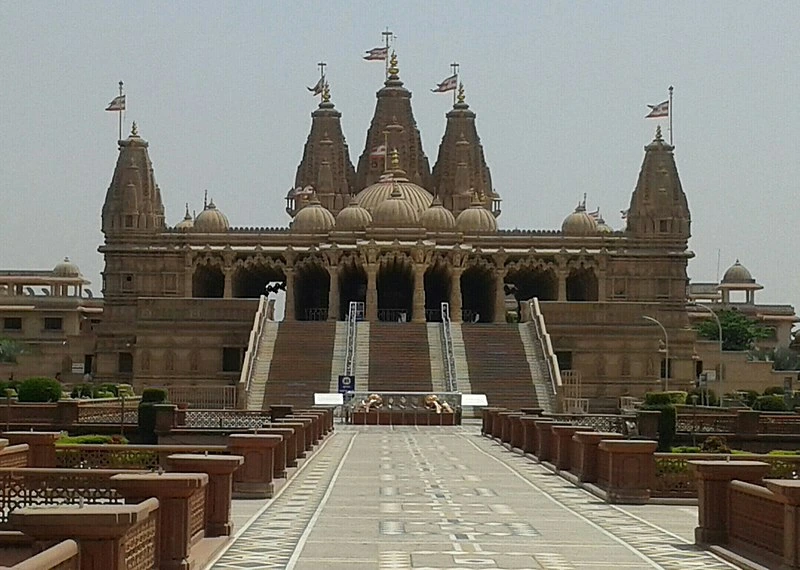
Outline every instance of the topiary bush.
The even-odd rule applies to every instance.
[[[155,433],[155,426],[156,414],[155,405],[167,402],[167,390],[156,388],[145,388],[142,393],[142,398],[138,407],[138,426],[140,436],[144,443],[157,443],[157,437]]]
[[[709,436],[703,441],[701,448],[703,453],[723,453],[727,454],[731,453],[731,450],[724,438],[719,436]]]
[[[785,391],[782,386],[770,386],[765,389],[763,393],[764,396],[777,395],[783,396]]]
[[[40,377],[33,377],[27,379],[20,384],[18,392],[18,402],[56,402],[61,398],[62,392],[62,387],[59,381],[52,378]]]
[[[111,393],[111,396],[103,396],[95,395],[95,397],[118,397],[119,393],[118,385],[111,383],[105,383],[98,386],[97,393],[104,392]]]
[[[676,403],[685,403],[686,399],[686,392],[650,392],[645,395],[645,403],[641,408],[645,410],[661,411],[658,424],[658,452],[669,452],[672,448],[672,444],[675,438],[677,418]]]
[[[645,394],[645,405],[665,405],[669,404],[678,405],[682,405],[686,403],[687,396],[687,392],[683,391],[664,391],[660,392],[649,392]]]
[[[692,396],[696,397],[696,401],[698,405],[703,405],[704,399],[704,393],[707,393],[707,405],[712,406],[718,406],[719,400],[715,392],[709,389],[704,390],[696,388],[688,392],[687,402],[692,403]]]
[[[102,435],[98,434],[75,436],[70,436],[65,434],[55,441],[56,445],[85,444],[127,444],[128,440],[124,436],[118,435]]]
[[[759,396],[752,407],[754,410],[769,411],[787,411],[788,407],[783,397],[776,395],[765,395],[763,396]]]
[[[141,403],[163,403],[167,401],[167,392],[165,389],[155,388],[145,388],[142,393]]]

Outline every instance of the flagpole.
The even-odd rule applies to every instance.
[[[456,89],[453,90],[453,105],[455,106],[457,99],[456,100],[457,94],[457,87],[459,83],[459,78],[458,71],[460,66],[456,61],[451,64],[451,69],[455,75]]]
[[[389,75],[388,71],[389,67],[389,53],[390,39],[394,34],[389,30],[388,26],[385,31],[381,33],[384,37],[386,50],[385,65],[385,80]]]
[[[674,146],[673,143],[673,86],[669,86],[669,105],[668,109],[669,115],[669,122],[670,142],[670,146]]]
[[[119,129],[119,136],[118,140],[122,140],[122,130],[123,116],[124,108],[120,108],[118,111]],[[123,95],[123,87],[124,83],[120,79],[119,84],[119,94],[121,98]]]

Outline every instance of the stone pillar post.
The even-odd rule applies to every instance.
[[[755,410],[747,409],[745,410],[736,410],[737,417],[736,420],[736,433],[740,435],[754,435],[759,433],[759,423],[761,412]]]
[[[605,270],[599,270],[597,275],[598,285],[598,301],[602,302],[606,301],[606,285],[607,275]]]
[[[233,296],[232,288],[233,286],[232,284],[233,268],[229,266],[223,267],[224,279],[224,289],[223,298],[232,298]]]
[[[227,446],[230,453],[243,456],[245,460],[244,464],[234,473],[234,498],[270,498],[274,490],[274,484],[273,480],[275,448],[279,446],[283,440],[283,436],[275,434],[252,434],[239,433],[229,435]]]
[[[609,483],[607,491],[608,502],[617,503],[636,504],[645,503],[649,500],[650,492],[655,480],[655,460],[654,453],[658,445],[656,441],[642,440],[605,440],[600,442],[599,449],[608,453],[609,463]]]
[[[557,269],[558,287],[558,296],[557,300],[560,302],[567,302],[567,291],[566,282],[568,273],[566,269]]]
[[[182,473],[205,473],[210,477],[206,493],[206,536],[231,536],[233,525],[231,519],[231,506],[233,483],[233,473],[244,461],[243,456],[229,455],[172,454],[168,456],[169,470]]]
[[[191,547],[204,537],[205,523],[205,489],[208,483],[208,475],[204,473],[131,473],[111,476],[112,485],[128,504],[141,503],[152,497],[158,499],[159,524],[158,525],[160,569],[167,570],[188,570],[196,566],[196,562],[191,556]]]
[[[3,438],[7,439],[10,445],[26,444],[29,446],[28,461],[27,467],[46,468],[56,468],[56,460],[55,441],[61,436],[61,432],[38,432],[12,431],[3,433]]]
[[[495,294],[494,321],[496,323],[506,323],[505,298],[504,283],[505,271],[503,268],[495,270]]]
[[[184,297],[189,298],[193,297],[193,277],[194,269],[191,263],[187,263],[185,266],[184,275]]]
[[[412,322],[421,323],[426,322],[425,309],[426,305],[424,283],[424,274],[427,266],[418,263],[414,265],[414,284],[412,310]]]
[[[451,275],[450,304],[450,318],[453,323],[462,323],[462,304],[461,281],[461,277],[463,273],[463,268],[459,267],[453,267]]]
[[[294,435],[294,429],[275,427],[275,424],[267,424],[256,430],[256,434],[279,435],[283,436],[283,440],[280,445],[275,448],[273,471],[273,479],[286,478],[286,471],[287,467],[295,467],[297,464],[296,457],[297,451],[296,446],[297,444]]]
[[[569,425],[555,425],[551,427],[553,435],[553,463],[558,470],[563,471],[568,471],[570,470],[573,453],[573,438],[574,434],[580,431],[593,431],[593,428],[585,426]]]
[[[369,322],[374,322],[378,320],[378,303],[377,280],[377,276],[378,268],[377,264],[369,264],[366,266],[367,280],[366,307],[366,320]]]
[[[295,295],[294,268],[286,267],[284,271],[286,282],[285,309],[284,318],[285,321],[296,321],[295,310]]]
[[[800,527],[800,480],[766,480],[764,485],[780,499],[784,506],[784,517],[783,526],[784,530],[783,545],[783,568],[800,568],[800,546],[798,542]]]
[[[601,432],[579,431],[573,435],[573,453],[571,459],[570,471],[576,475],[581,482],[593,483],[597,481],[598,469],[598,448],[601,441],[605,440],[624,439],[622,434],[610,432]]]
[[[340,300],[339,279],[339,275],[338,266],[329,266],[327,269],[330,277],[329,282],[328,309],[328,320],[333,321],[338,321],[339,319]]]
[[[756,461],[744,461],[699,460],[687,462],[694,471],[698,492],[698,504],[699,508],[698,519],[699,526],[695,530],[695,539],[698,544],[723,544],[727,542],[729,511],[728,487],[731,481],[736,480],[757,484],[769,473],[771,467],[768,463]]]

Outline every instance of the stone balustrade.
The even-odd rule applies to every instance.
[[[12,445],[19,445],[24,444],[28,445],[29,449],[27,467],[56,467],[55,444],[56,440],[61,436],[61,432],[53,431],[40,432],[22,431],[9,431],[4,433],[3,436]]]
[[[260,434],[232,434],[228,440],[228,447],[232,453],[244,457],[244,464],[234,473],[233,490],[234,498],[271,498],[275,489],[273,476],[274,472],[275,449],[283,443],[283,436],[276,434]]]
[[[572,456],[570,466],[571,472],[576,475],[579,481],[585,483],[596,483],[598,480],[598,453],[600,443],[604,440],[621,440],[625,437],[616,433],[577,431],[573,436]]]
[[[572,450],[574,443],[572,437],[578,432],[594,431],[593,429],[582,426],[570,425],[551,425],[553,449],[553,463],[558,470],[565,471],[569,471],[571,467],[573,453]]]
[[[540,462],[549,462],[553,459],[554,446],[554,435],[552,429],[553,426],[564,425],[571,425],[567,422],[554,421],[548,418],[539,420],[534,422],[535,428],[537,430],[536,443],[536,450],[535,455]]]
[[[78,543],[70,539],[58,543],[35,555],[18,563],[11,567],[4,566],[0,566],[0,570],[80,570],[80,553]]]
[[[606,491],[609,502],[618,503],[644,503],[648,501],[655,476],[655,464],[653,458],[658,443],[650,440],[602,440],[599,445],[599,450],[607,454],[608,468],[608,481]]]

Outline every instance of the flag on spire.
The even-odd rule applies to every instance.
[[[370,154],[370,158],[382,158],[386,156],[387,150],[386,145],[382,144],[373,149]]]
[[[320,78],[314,87],[306,87],[312,94],[314,96],[320,95],[324,91],[325,79],[324,75],[320,77]]]
[[[431,89],[432,92],[437,93],[442,93],[454,90],[458,87],[458,77],[455,73],[437,84],[437,86],[435,89]]]
[[[113,99],[108,105],[105,110],[108,111],[112,111],[116,112],[120,111],[124,111],[126,107],[125,105],[126,101],[126,95],[122,94]]]
[[[649,114],[644,118],[660,118],[669,116],[669,99],[657,105],[647,105],[650,109]]]
[[[364,60],[371,61],[385,61],[388,56],[388,47],[386,46],[369,49],[363,57]]]

